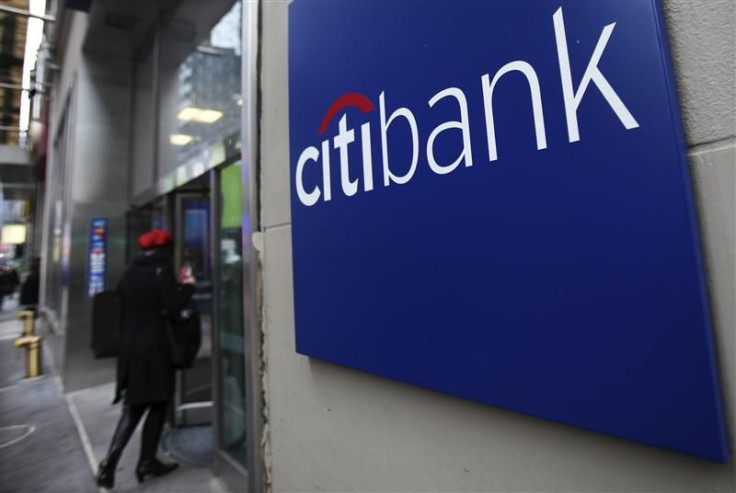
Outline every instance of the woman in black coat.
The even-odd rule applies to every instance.
[[[175,369],[171,361],[169,344],[165,329],[165,313],[174,313],[185,307],[189,302],[193,293],[194,280],[190,279],[184,284],[177,283],[171,261],[173,250],[173,239],[170,233],[158,229],[140,236],[138,242],[143,252],[127,270],[118,288],[122,301],[123,318],[118,357],[115,403],[123,399],[123,412],[114,434],[107,456],[100,464],[97,479],[98,486],[112,488],[116,466],[125,447],[142,416],[148,410],[147,416],[143,430],[141,451],[136,473],[139,483],[147,476],[159,476],[173,471],[178,465],[159,462],[155,457],[166,416],[166,409],[173,395],[175,384]]]

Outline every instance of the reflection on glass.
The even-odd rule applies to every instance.
[[[181,195],[178,212],[181,229],[178,234],[176,246],[178,274],[181,279],[183,270],[187,271],[186,277],[193,275],[197,281],[193,298],[200,313],[202,328],[202,343],[193,367],[180,372],[180,385],[177,390],[181,403],[212,402],[211,358],[212,340],[212,300],[210,266],[210,201],[205,195]]]
[[[182,266],[187,266],[192,268],[192,273],[199,282],[210,280],[209,269],[209,226],[208,222],[209,214],[209,202],[206,198],[200,199],[188,199],[184,199],[184,248],[182,258]]]
[[[230,11],[224,15],[208,33],[194,36],[195,45],[185,26],[172,25],[164,34],[163,45],[164,62],[161,77],[161,89],[162,107],[160,160],[163,177],[180,166],[186,165],[199,174],[234,156],[240,150],[241,80],[241,2],[236,2]]]
[[[52,314],[57,321],[61,314],[62,304],[63,276],[63,264],[62,260],[63,248],[63,233],[66,220],[66,209],[63,204],[66,197],[66,185],[67,179],[66,158],[67,135],[66,131],[69,112],[67,108],[63,116],[59,133],[54,145],[55,153],[57,157],[55,164],[50,170],[51,178],[47,191],[52,208],[51,215],[52,230],[47,243],[45,301],[46,307]]]
[[[164,213],[162,204],[158,204],[153,206],[151,221],[151,229],[165,229]]]
[[[242,207],[241,166],[239,162],[222,169],[221,176],[221,201],[222,207],[220,221],[219,321],[220,371],[220,392],[222,397],[220,421],[221,425],[220,440],[224,451],[239,464],[246,467],[245,388],[244,357],[244,321],[242,276],[243,270],[242,247]]]

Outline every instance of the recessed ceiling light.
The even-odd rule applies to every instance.
[[[220,119],[223,115],[221,111],[191,107],[185,107],[178,113],[177,118],[184,121],[191,121],[203,123],[213,123]]]
[[[170,137],[170,144],[177,146],[183,146],[189,144],[193,139],[192,135],[178,134],[171,134]]]

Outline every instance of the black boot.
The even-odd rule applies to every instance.
[[[114,486],[115,471],[117,464],[117,460],[110,460],[110,458],[107,458],[100,463],[98,473],[96,478],[96,482],[98,487],[103,487],[111,490]]]
[[[162,476],[171,472],[177,468],[179,464],[166,464],[157,460],[156,454],[163,429],[166,415],[167,402],[158,402],[151,405],[144,425],[142,434],[141,453],[138,465],[136,469],[136,476],[139,483],[143,482],[146,476]]]
[[[154,460],[139,463],[136,469],[136,476],[139,483],[143,482],[147,476],[151,476],[156,477],[165,475],[173,471],[179,467],[178,464],[165,464],[155,459]]]
[[[144,409],[127,405],[123,406],[123,412],[115,431],[106,457],[100,464],[96,480],[98,486],[110,489],[114,487],[115,472],[119,460],[125,447],[128,442],[140,419]]]

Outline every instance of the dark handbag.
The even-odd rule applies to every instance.
[[[175,313],[169,314],[165,317],[165,328],[169,344],[171,359],[174,366],[179,369],[183,369],[190,368],[194,362],[201,345],[201,321],[199,312],[195,304],[191,300],[188,305],[184,308]]]
[[[95,358],[103,358],[116,356],[118,353],[118,345],[121,332],[122,310],[122,300],[119,291],[115,290],[113,291],[105,291],[94,295],[92,304],[91,343],[91,347]]]
[[[175,368],[180,369],[190,368],[193,364],[201,346],[201,321],[199,311],[195,303],[190,299],[187,305],[179,311],[172,313],[167,313],[165,309],[162,314],[172,363]],[[160,267],[157,271],[157,275],[160,279],[161,270]]]

